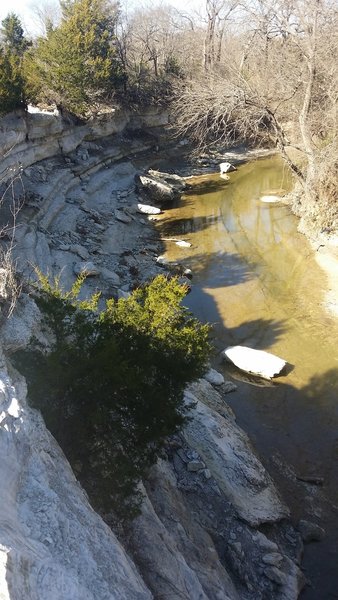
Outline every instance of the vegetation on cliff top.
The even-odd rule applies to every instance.
[[[293,171],[300,187],[300,213],[306,215],[315,232],[333,233],[338,230],[337,168],[338,163],[337,120],[338,76],[336,67],[338,56],[338,0],[204,0],[199,14],[189,14],[164,5],[127,10],[122,3],[106,0],[64,0],[60,3],[59,14],[38,9],[37,14],[44,33],[30,43],[26,40],[18,17],[12,13],[2,22],[0,62],[0,114],[25,105],[29,102],[53,102],[82,116],[87,116],[107,106],[130,105],[172,104],[173,124],[177,135],[191,138],[195,145],[204,146],[217,142],[227,145],[240,141],[274,145]]]
[[[208,339],[209,327],[198,322],[181,304],[187,290],[174,279],[168,280],[163,276],[158,276],[148,285],[134,291],[128,299],[108,300],[105,309],[98,311],[99,293],[84,303],[78,300],[82,279],[78,279],[69,293],[62,292],[57,280],[52,284],[40,274],[41,289],[37,301],[43,312],[45,325],[54,337],[48,352],[35,341],[31,349],[17,354],[16,363],[27,379],[30,403],[41,410],[48,427],[62,447],[85,488],[96,503],[105,510],[114,510],[119,516],[132,515],[137,505],[137,484],[158,456],[166,437],[179,429],[187,417],[187,409],[182,398],[185,385],[203,374],[210,350]]]

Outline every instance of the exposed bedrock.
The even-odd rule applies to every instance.
[[[168,442],[165,459],[159,460],[145,483],[146,495],[140,516],[133,521],[130,528],[129,546],[147,584],[156,596],[168,600],[172,598],[223,600],[296,599],[305,581],[298,564],[302,545],[299,536],[285,518],[289,512],[281,501],[271,479],[255,455],[247,437],[235,422],[233,413],[219,393],[204,380],[199,380],[188,390],[189,400],[197,402],[191,413],[191,420],[180,436],[175,436]],[[270,521],[269,533],[262,533],[256,527],[265,521]],[[224,405],[223,416],[217,415],[213,407],[219,402]]]
[[[164,110],[149,109],[138,115],[120,110],[105,115],[98,119],[82,124],[77,124],[72,117],[64,118],[60,115],[55,115],[40,113],[30,114],[19,111],[3,117],[0,121],[0,180],[5,175],[8,169],[14,168],[19,164],[24,168],[50,157],[60,154],[67,154],[75,150],[82,142],[93,141],[121,133],[127,129],[135,131],[146,127],[150,129],[167,124],[169,115]]]
[[[48,432],[39,413],[28,408],[25,399],[25,385],[22,378],[17,378],[14,386],[6,368],[5,360],[1,354],[0,385],[0,507],[0,597],[4,600],[96,600],[150,600],[152,595],[143,582],[136,568],[111,530],[92,509],[85,494],[77,482],[65,457],[53,438]]]

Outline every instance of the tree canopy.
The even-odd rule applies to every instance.
[[[1,33],[1,39],[2,43],[6,49],[21,56],[30,45],[24,35],[24,31],[22,27],[20,19],[15,13],[11,12],[5,18],[2,22]]]
[[[0,114],[4,114],[13,110],[20,108],[25,108],[26,104],[25,93],[24,86],[25,88],[24,77],[22,71],[22,57],[29,44],[24,35],[24,32],[19,18],[15,13],[11,13],[1,22],[0,69]]]
[[[46,38],[40,38],[36,47],[30,54],[28,61],[32,71],[30,76],[27,68],[28,84],[35,89],[40,88],[45,96],[51,101],[55,101],[78,113],[83,113],[91,106],[98,102],[111,101],[113,93],[122,80],[122,72],[115,46],[115,26],[117,15],[117,7],[113,11],[105,0],[77,0],[73,2],[68,1],[62,3],[63,14],[61,24],[54,29],[50,29]]]

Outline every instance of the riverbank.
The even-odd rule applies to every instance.
[[[318,265],[325,272],[327,279],[327,289],[323,306],[328,313],[338,319],[338,238],[335,239],[328,241],[325,239],[319,239],[312,243],[315,258]]]

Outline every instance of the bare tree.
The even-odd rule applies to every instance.
[[[56,27],[59,23],[61,19],[61,11],[59,3],[57,0],[45,0],[42,2],[32,2],[30,5],[30,9],[34,16],[36,24],[38,28],[41,35],[46,36],[48,32]]]
[[[220,62],[222,45],[226,24],[232,14],[239,5],[239,1],[235,0],[230,1],[226,0],[206,0],[206,30],[204,44],[204,66],[205,70],[210,70],[214,66],[215,62]]]

